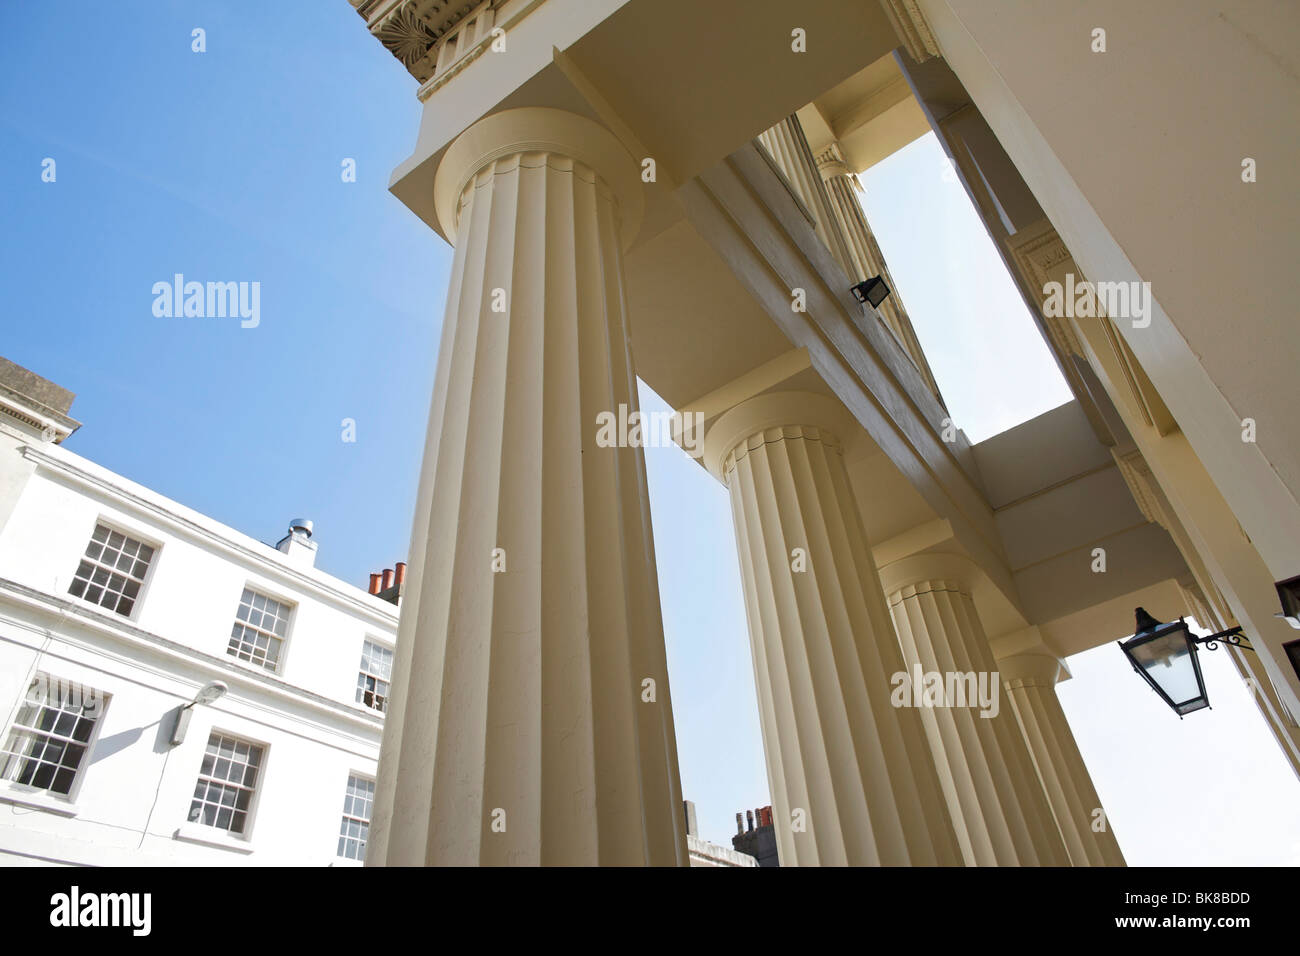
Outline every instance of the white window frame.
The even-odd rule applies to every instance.
[[[383,715],[387,713],[387,707],[391,701],[392,681],[392,669],[395,663],[395,646],[372,636],[365,636],[363,643],[360,660],[358,664],[358,673],[354,696],[354,702],[367,710]],[[362,665],[368,656],[366,650],[366,645],[372,645],[390,654],[389,676],[382,681],[388,685],[388,693],[383,696],[384,706],[380,708],[364,702],[364,696],[363,679],[369,677],[377,681],[381,680],[380,675],[366,669]]]
[[[99,514],[91,528],[66,591],[68,596],[82,603],[126,620],[136,620],[162,549],[162,545],[150,536],[131,529],[114,519]],[[79,579],[78,574],[83,563],[91,565],[93,569],[126,576],[128,582],[137,582],[139,586],[130,611],[124,615],[115,608],[109,608],[98,601],[87,598],[84,594],[89,587],[104,587],[87,582],[81,594],[74,593],[73,589]],[[152,554],[146,565],[143,576],[138,578],[134,574],[126,575],[122,570],[101,564],[102,548],[100,558],[92,558],[87,555],[93,545],[102,544],[94,539],[95,533],[101,526],[110,533],[103,545],[116,533],[127,539],[152,550]],[[119,591],[119,598],[125,594]],[[137,555],[136,564],[140,560]]]
[[[32,690],[42,681],[47,688],[52,685],[59,688],[67,686],[74,688],[82,701],[92,701],[97,712],[87,739],[83,742],[65,734],[58,734],[25,724],[20,726],[22,731],[72,743],[85,748],[73,772],[73,778],[66,793],[57,792],[50,788],[24,783],[0,776],[0,785],[13,794],[29,795],[38,799],[37,803],[48,801],[55,805],[74,805],[79,796],[103,727],[108,706],[112,695],[82,682],[56,676],[44,671],[37,671],[29,681],[12,709],[0,743],[0,750],[7,754],[10,741],[19,728],[18,719]],[[31,760],[30,755],[14,755],[24,762]],[[6,763],[4,757],[0,755],[0,764]]]
[[[335,849],[336,858],[349,864],[358,865],[364,864],[366,851],[369,845],[369,832],[373,816],[376,779],[369,774],[353,770],[349,772],[345,787],[345,798],[340,820],[340,828],[336,836]],[[349,812],[349,804],[353,797],[350,790],[353,779],[370,785],[369,802],[369,814],[364,818]],[[338,844],[346,842],[358,842],[356,838],[346,834],[344,829],[347,823],[353,821],[362,822],[366,832],[365,838],[362,842],[362,854],[359,858],[346,855]]]
[[[284,598],[274,591],[247,581],[243,586],[226,640],[225,651],[227,656],[236,663],[264,673],[282,675],[289,646],[293,623],[297,606],[296,602]],[[247,660],[239,656],[231,645],[234,638],[234,629],[237,625],[279,641],[279,649],[274,666],[269,667],[254,660]],[[281,636],[260,626],[253,625],[240,617],[240,610],[243,605],[243,593],[249,592],[256,598],[274,601],[285,610],[284,632]]]
[[[207,782],[237,790],[247,790],[251,793],[245,813],[244,828],[239,832],[191,818],[197,796],[191,790],[188,800],[183,829],[198,834],[207,834],[209,840],[243,843],[251,842],[261,796],[265,789],[270,750],[270,745],[240,733],[229,731],[215,726],[210,728],[199,759],[199,766],[194,778],[194,790],[198,789],[200,782]],[[214,737],[255,748],[260,752],[256,778],[251,788],[232,785],[230,780],[204,772],[203,765],[209,755],[208,750]],[[205,794],[204,805],[208,805]]]

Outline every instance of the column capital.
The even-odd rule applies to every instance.
[[[801,428],[801,433],[774,436],[814,438],[841,451],[855,450],[863,433],[857,422],[842,404],[828,396],[809,392],[775,392],[760,395],[740,403],[720,416],[709,428],[703,443],[703,462],[710,473],[725,483],[728,461],[732,459],[732,453],[743,454],[738,446],[770,429]]]
[[[982,575],[980,568],[973,560],[965,555],[953,552],[920,552],[894,561],[880,569],[880,577],[886,594],[892,604],[897,596],[910,588],[913,593],[937,589],[926,585],[943,585],[945,589],[960,591],[968,596],[972,594]]]
[[[608,129],[589,119],[570,112],[550,108],[532,107],[508,110],[485,117],[466,129],[447,149],[439,165],[433,188],[437,218],[449,241],[454,243],[458,227],[458,200],[473,176],[493,161],[526,152],[553,153],[589,166],[611,189],[619,205],[621,246],[626,249],[638,232],[644,210],[644,193],[636,160]]]
[[[1035,686],[1053,688],[1058,681],[1062,670],[1062,662],[1055,657],[1036,653],[1024,653],[998,659],[997,664],[1003,683],[1009,687]]]
[[[825,146],[816,154],[815,158],[818,169],[824,182],[837,176],[841,176],[852,179],[856,185],[853,170],[848,166],[838,141],[833,141]]]

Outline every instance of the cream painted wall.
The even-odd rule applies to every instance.
[[[1000,0],[923,0],[920,4],[943,52],[1090,280],[1150,281],[1157,307],[1147,330],[1119,323],[1123,334],[1277,580],[1300,572],[1300,505],[1300,449],[1294,440],[1292,376],[1300,358],[1287,277],[1294,257],[1294,223],[1300,220],[1300,197],[1285,174],[1300,161],[1300,142],[1290,121],[1300,109],[1295,50],[1300,49],[1300,17],[1294,4],[1236,4],[1229,10],[1207,0],[1134,4],[1110,0],[1071,6]],[[1259,182],[1241,182],[1242,158],[1260,162]],[[1091,52],[1091,30],[1107,27],[1107,53]],[[1258,443],[1241,442],[1241,418],[1258,422]]]

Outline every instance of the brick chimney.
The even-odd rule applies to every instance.
[[[369,593],[381,599],[400,606],[401,598],[404,592],[407,566],[405,562],[397,562],[394,568],[385,568],[380,572],[370,573],[370,582]]]

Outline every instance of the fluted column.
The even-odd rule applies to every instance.
[[[830,198],[823,183],[801,125],[796,115],[791,115],[758,136],[759,142],[785,177],[791,188],[814,219],[814,230],[848,277],[852,277],[855,271],[852,259],[831,204]]]
[[[382,745],[368,859],[373,864],[687,864],[680,791],[642,451],[596,444],[598,413],[637,408],[637,391],[628,349],[621,252],[641,213],[638,165],[609,133],[589,120],[557,110],[520,108],[481,119],[449,146],[437,174],[434,197],[440,222],[455,248],[396,654],[393,693]]]
[[[1055,657],[1029,653],[1001,658],[998,664],[1009,699],[1033,758],[1034,764],[1065,842],[1072,864],[1076,866],[1124,866],[1125,862],[1054,689],[1061,669]]]
[[[1065,850],[1012,713],[1005,703],[996,667],[971,596],[975,567],[967,558],[953,554],[923,554],[899,560],[882,569],[881,576],[912,680],[910,686],[913,707],[921,704],[927,687],[916,678],[935,674],[945,688],[961,694],[962,699],[941,699],[938,706],[918,706],[967,862],[973,865],[1067,865]]]
[[[854,426],[837,402],[804,393],[777,393],[749,400],[721,417],[706,437],[705,462],[729,487],[737,538],[781,865],[897,865],[960,864],[961,859],[917,712],[891,707],[891,678],[904,667],[843,461],[838,432]]]
[[[831,143],[817,154],[816,163],[827,192],[829,203],[845,242],[852,266],[850,277],[856,282],[877,276],[883,277],[891,293],[875,310],[918,370],[932,393],[939,397],[939,390],[894,281],[856,195],[856,182],[836,143]]]

